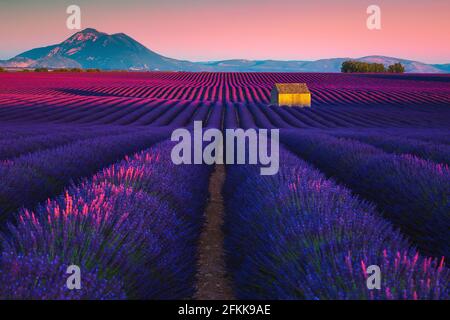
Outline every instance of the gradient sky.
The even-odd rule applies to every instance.
[[[335,57],[358,57],[375,54],[399,57],[431,63],[450,63],[450,0],[444,0],[280,0],[86,0],[0,0],[0,59],[9,58],[21,52],[35,47],[59,43],[76,31],[66,29],[66,7],[71,4],[78,4],[82,10],[82,28],[91,27],[107,33],[124,32],[152,50],[169,57],[199,61],[237,58],[250,59],[311,60]],[[371,31],[366,28],[366,8],[372,4],[380,5],[382,12],[382,31]]]

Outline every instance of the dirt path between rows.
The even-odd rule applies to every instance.
[[[222,230],[224,211],[223,199],[221,193],[222,188],[225,178],[225,169],[224,165],[216,165],[215,170],[211,176],[209,185],[210,199],[206,209],[206,219],[203,231],[200,237],[196,295],[193,297],[198,300],[230,300],[235,298],[231,287],[231,282],[226,272],[224,257],[224,251],[223,244],[224,236]]]

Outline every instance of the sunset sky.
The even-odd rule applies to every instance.
[[[292,0],[163,0],[60,0],[56,1],[44,0],[0,0],[0,59],[5,59],[29,49],[61,42],[75,32],[66,28],[66,6],[73,4],[80,5],[82,12],[82,28],[92,27],[107,33],[126,33],[152,50],[169,57],[199,61],[239,58],[248,59],[310,60],[337,57],[358,57],[377,54],[416,60],[431,63],[450,63],[450,0],[316,0],[312,1]],[[380,5],[382,12],[382,31],[369,31],[366,26],[366,8],[372,4]]]

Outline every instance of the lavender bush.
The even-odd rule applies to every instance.
[[[377,148],[353,140],[339,139],[324,135],[315,135],[303,134],[291,131],[285,133],[282,137],[282,141],[294,151],[329,175],[337,178],[362,197],[375,203],[383,214],[413,240],[422,252],[437,257],[450,257],[450,214],[450,183],[450,171],[447,166],[420,159],[410,155],[395,155],[387,154]]]
[[[69,132],[55,133],[47,135],[41,135],[37,136],[31,135],[27,137],[23,137],[16,139],[4,139],[0,140],[0,160],[16,157],[25,154],[57,147],[66,144],[81,140],[92,139],[98,137],[123,134],[135,131],[138,129],[132,128],[115,129],[108,127],[95,129],[74,131],[75,132]]]
[[[19,298],[29,300],[35,299],[50,300],[69,300],[90,299],[101,300],[124,299],[126,296],[121,283],[119,279],[99,279],[98,275],[94,272],[81,271],[83,282],[83,287],[90,288],[94,290],[68,290],[65,285],[67,278],[66,272],[68,265],[62,264],[58,258],[52,259],[46,256],[24,256],[3,252],[0,258],[0,280],[2,284],[0,287],[0,299],[6,300]]]
[[[103,167],[110,164],[129,153],[141,150],[163,139],[168,134],[163,130],[154,131],[150,130],[108,137],[102,137],[85,141],[76,142],[56,148],[26,155],[0,163],[0,209],[0,227],[9,218],[11,213],[23,206],[32,207],[47,198],[58,194],[73,181],[77,181],[83,177],[90,176]]]
[[[355,139],[364,143],[366,143],[382,149],[386,152],[400,154],[410,154],[421,158],[448,165],[450,164],[450,146],[443,144],[428,142],[407,138],[392,136],[388,133],[384,134],[370,133],[362,133],[358,134],[352,133],[342,133],[337,135],[340,137]]]
[[[193,295],[196,265],[196,245],[202,220],[203,207],[207,196],[207,184],[210,168],[203,166],[175,166],[170,159],[171,143],[164,143],[145,152],[140,153],[102,171],[89,180],[68,189],[65,194],[40,206],[35,211],[21,210],[16,224],[9,224],[8,231],[2,238],[3,248],[7,258],[36,257],[60,264],[72,264],[79,265],[94,277],[84,289],[83,297],[96,298],[101,286],[119,280],[127,298],[152,299],[184,299]],[[42,277],[49,277],[53,281],[48,281],[31,291],[37,294],[31,298],[46,296],[43,292],[65,284],[45,273],[47,269],[44,264]],[[119,291],[107,291],[107,297],[122,298]],[[171,186],[172,196],[165,194],[167,186]],[[12,288],[4,288],[5,292],[17,292]],[[19,292],[14,298],[26,298]],[[64,294],[60,298],[73,298]]]
[[[372,206],[352,195],[350,191],[327,179],[319,172],[282,149],[280,157],[280,173],[274,176],[260,176],[258,167],[237,165],[227,167],[227,176],[224,193],[226,207],[225,244],[229,269],[234,279],[236,296],[241,299],[445,299],[449,297],[448,287],[449,273],[443,261],[420,256],[390,224],[379,216]],[[381,290],[368,290],[366,283],[368,265],[379,265],[382,273]]]

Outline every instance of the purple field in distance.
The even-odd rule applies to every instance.
[[[209,166],[174,166],[170,159],[171,143],[166,142],[174,128],[191,127],[194,121],[203,121],[205,128],[280,128],[282,144],[279,175],[271,177],[260,176],[256,166],[228,166],[223,192],[225,209],[224,240],[225,258],[235,297],[247,299],[449,299],[450,209],[450,75],[399,75],[292,73],[190,73],[180,72],[116,73],[88,74],[54,73],[42,74],[0,73],[0,224],[2,253],[0,259],[0,299],[191,299],[195,292],[196,255],[198,238],[204,221],[203,211],[208,199],[208,179],[213,168]],[[312,93],[312,109],[269,106],[270,90],[275,82],[306,82]],[[79,264],[86,275],[85,290],[80,293],[64,291],[65,279],[53,275],[71,264]],[[383,270],[382,291],[369,291],[365,285],[365,267],[377,263]]]

